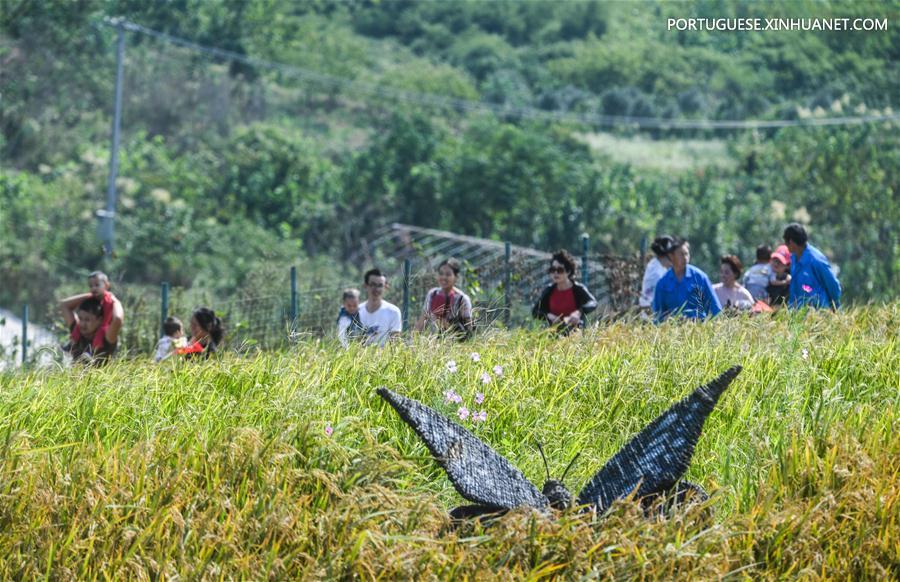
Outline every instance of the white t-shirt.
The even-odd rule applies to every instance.
[[[647,265],[645,271],[642,284],[641,294],[639,300],[640,307],[652,307],[656,286],[659,280],[666,274],[669,269],[661,264],[658,258],[654,257]]]
[[[386,301],[382,300],[381,305],[377,310],[371,313],[368,310],[367,303],[360,304],[359,313],[360,320],[367,330],[367,336],[364,341],[365,345],[379,345],[383,346],[387,341],[392,333],[402,331],[402,319],[400,309],[396,306]]]

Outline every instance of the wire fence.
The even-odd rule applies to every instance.
[[[194,309],[203,306],[212,308],[226,326],[225,349],[239,353],[284,349],[297,342],[321,338],[335,338],[337,318],[343,289],[362,287],[361,282],[348,281],[343,285],[301,289],[297,286],[297,269],[285,268],[284,293],[218,298],[162,283],[157,291],[148,291],[146,287],[119,284],[113,290],[122,303],[125,313],[125,323],[119,336],[119,357],[150,357],[161,335],[162,322],[168,316],[177,316],[187,326]],[[435,269],[442,258],[453,256],[462,261],[463,267],[458,285],[472,298],[476,335],[492,329],[543,326],[531,317],[531,310],[549,279],[546,271],[551,254],[486,240],[483,250],[460,255],[438,254],[429,249],[458,250],[432,231],[430,244],[416,244],[411,241],[395,255],[385,258],[380,250],[375,252],[389,281],[384,299],[401,308],[405,332],[409,334],[424,311],[423,301],[428,290],[437,286]],[[0,310],[0,371],[23,364],[38,365],[65,361],[61,347],[68,335],[61,318],[30,322],[26,305],[19,314]],[[579,278],[588,283],[600,306],[592,319],[596,321],[618,317],[635,306],[644,265],[641,256],[621,257],[583,253]],[[416,227],[394,224],[396,232]],[[23,345],[23,333],[27,334],[28,341]],[[503,252],[497,256],[498,243]]]

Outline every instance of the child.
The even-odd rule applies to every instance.
[[[360,293],[358,289],[352,288],[348,288],[343,291],[342,300],[342,306],[338,315],[337,321],[338,337],[343,346],[347,347],[351,341],[362,337],[366,335],[366,327],[362,324],[359,314],[359,305]]]
[[[756,263],[747,270],[743,278],[743,286],[752,294],[754,301],[764,300],[768,299],[767,288],[772,270],[770,264],[772,252],[768,245],[759,245],[756,250]]]
[[[791,278],[790,273],[791,257],[790,253],[785,245],[781,245],[772,253],[770,262],[772,270],[767,288],[771,306],[782,306],[786,304],[789,294],[790,284]]]
[[[155,362],[159,362],[175,353],[177,349],[185,348],[188,342],[184,336],[183,323],[177,318],[173,317],[168,317],[163,324],[163,337],[159,340],[155,357]]]
[[[118,299],[109,291],[110,285],[107,275],[100,271],[91,272],[88,278],[90,293],[75,296],[62,300],[63,305],[71,304],[76,305],[89,298],[94,298],[101,302],[102,310],[102,315],[100,326],[94,336],[92,343],[94,349],[103,349],[103,339],[115,316],[120,324],[124,314],[120,306],[117,310],[116,305],[121,305]],[[72,344],[77,344],[82,340],[81,331],[77,325],[72,329],[71,336]]]

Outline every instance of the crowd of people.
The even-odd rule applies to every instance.
[[[696,319],[704,319],[718,314],[724,310],[772,311],[780,307],[798,308],[803,307],[836,309],[840,307],[841,286],[828,260],[821,251],[809,243],[806,229],[798,223],[791,223],[783,230],[783,243],[773,251],[766,244],[756,248],[756,262],[745,273],[740,259],[734,255],[723,255],[720,260],[719,283],[712,285],[706,273],[690,264],[690,246],[687,240],[667,235],[657,237],[651,247],[656,257],[646,266],[640,299],[641,306],[651,308],[657,321],[662,321],[673,315]]]
[[[705,319],[728,311],[770,312],[781,307],[840,308],[841,286],[826,257],[809,242],[805,227],[793,222],[783,230],[783,243],[773,251],[766,244],[756,248],[756,262],[745,272],[741,259],[733,254],[721,256],[718,283],[713,284],[707,274],[690,263],[690,245],[687,240],[669,235],[657,236],[651,247],[655,255],[646,266],[638,304],[658,322],[677,316],[693,319]],[[542,291],[532,310],[532,315],[563,335],[584,327],[587,315],[598,307],[597,301],[588,288],[576,278],[577,262],[567,250],[560,250],[552,255],[548,269],[551,281]],[[400,309],[382,299],[388,280],[379,270],[370,270],[364,277],[368,300],[360,306],[360,292],[356,289],[345,289],[342,307],[338,317],[338,336],[344,347],[356,339],[368,344],[383,345],[402,330]],[[420,332],[428,329],[460,339],[469,338],[474,330],[471,299],[456,286],[460,271],[460,262],[451,258],[440,263],[437,269],[437,285],[426,293],[421,314],[413,328]]]
[[[774,250],[763,244],[756,249],[755,263],[745,271],[740,257],[730,254],[720,258],[719,283],[713,284],[707,274],[690,263],[690,242],[677,236],[663,235],[656,238],[651,246],[654,256],[646,265],[638,305],[659,323],[674,316],[703,320],[725,311],[765,312],[783,307],[840,308],[841,286],[826,257],[810,243],[804,226],[792,222],[783,231],[783,243]],[[89,292],[62,299],[60,305],[71,339],[65,347],[75,361],[104,362],[115,355],[124,319],[123,305],[110,291],[109,278],[99,270],[88,277]],[[400,336],[403,327],[401,310],[383,297],[389,287],[387,275],[375,267],[364,274],[365,302],[357,288],[344,289],[336,324],[337,338],[345,348],[354,342],[381,347]],[[566,249],[553,252],[547,271],[551,282],[542,290],[532,310],[533,317],[546,323],[548,327],[563,335],[586,327],[587,317],[599,304],[586,285],[577,279],[577,261]],[[458,287],[461,265],[455,258],[444,259],[436,268],[436,285],[425,293],[422,311],[413,327],[416,332],[432,332],[462,340],[472,337],[475,327],[471,298]],[[172,358],[207,358],[218,351],[226,335],[223,323],[213,310],[202,306],[191,313],[188,338],[181,320],[175,317],[166,318],[154,358],[157,363]]]

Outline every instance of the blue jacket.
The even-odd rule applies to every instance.
[[[808,244],[800,256],[792,255],[791,270],[791,280],[789,292],[789,306],[794,307],[808,306],[818,308],[840,308],[841,285],[831,269],[828,259],[816,248]]]
[[[703,271],[691,265],[687,265],[683,279],[679,283],[672,268],[657,283],[654,296],[653,308],[657,321],[662,321],[671,315],[677,314],[694,319],[701,319],[718,314],[721,310],[721,306],[708,277]]]

